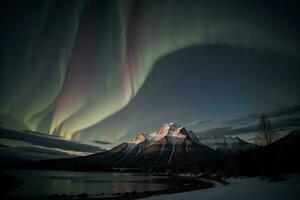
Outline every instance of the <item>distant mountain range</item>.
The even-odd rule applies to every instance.
[[[202,136],[198,137],[198,139],[201,143],[217,151],[226,155],[234,155],[240,153],[241,151],[243,152],[251,150],[253,150],[256,146],[255,144],[249,143],[243,140],[238,137],[224,136]]]
[[[234,175],[237,173],[247,175],[256,175],[262,173],[282,171],[283,172],[295,172],[299,171],[300,165],[296,158],[299,151],[300,143],[300,139],[299,129],[294,131],[270,145],[256,148],[256,145],[248,143],[237,137],[210,137],[196,136],[194,132],[186,130],[185,128],[175,123],[168,123],[162,125],[157,131],[145,134],[139,134],[131,140],[123,143],[109,150],[85,156],[37,161],[29,161],[10,159],[3,155],[1,161],[5,160],[10,161],[8,164],[2,163],[3,167],[44,169],[59,170],[74,170],[78,171],[93,170],[101,170],[105,171],[118,170],[116,168],[136,169],[140,170],[164,172],[169,170],[174,171],[202,171],[208,168],[218,169],[229,175]]]

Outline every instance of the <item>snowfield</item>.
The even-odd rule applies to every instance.
[[[252,178],[236,179],[227,179],[227,182],[231,183],[228,185],[224,185],[216,184],[215,187],[207,189],[173,194],[153,196],[145,199],[150,200],[177,200],[181,199],[186,200],[300,200],[300,176],[294,175],[288,177],[285,181],[281,182],[272,183],[268,183],[267,180],[263,180],[259,177]]]

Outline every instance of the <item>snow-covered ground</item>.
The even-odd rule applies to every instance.
[[[150,197],[144,199],[151,200],[177,200],[181,199],[186,200],[300,200],[300,176],[294,175],[282,182],[268,183],[267,180],[263,180],[259,177],[252,178],[236,179],[228,179],[229,185],[222,185],[218,184],[212,188],[201,190],[165,195],[161,195]]]

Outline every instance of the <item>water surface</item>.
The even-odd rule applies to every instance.
[[[16,177],[26,182],[17,189],[16,189],[12,195],[21,196],[49,195],[60,194],[75,195],[85,193],[93,195],[104,193],[104,194],[109,195],[118,193],[133,192],[155,191],[167,189],[166,180],[171,178],[164,176],[155,176],[136,173],[127,173],[105,172],[84,172],[62,171],[31,170],[7,170],[6,173]]]

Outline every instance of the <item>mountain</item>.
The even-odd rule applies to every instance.
[[[299,149],[300,148],[299,143],[300,145],[300,129],[297,129],[290,132],[290,133],[276,141],[269,145],[267,148],[286,149],[284,150],[295,148]],[[292,151],[294,151],[293,149]]]
[[[249,143],[243,140],[238,137],[224,136],[199,136],[198,139],[201,143],[213,149],[226,155],[233,155],[237,154],[242,151],[244,152],[246,151],[253,150],[256,146],[256,145]]]
[[[300,172],[300,163],[299,159],[300,145],[300,130],[299,128],[297,129],[292,131],[287,135],[271,144],[263,148],[262,154],[264,154],[264,159],[267,163],[268,162],[273,164],[270,167],[275,167],[282,170],[283,171],[296,172]]]
[[[88,156],[86,159],[95,160],[100,160],[107,164],[112,164],[113,166],[124,167],[162,166],[188,163],[196,161],[209,161],[223,158],[223,155],[208,147],[199,142],[196,136],[192,131],[188,131],[183,127],[175,123],[168,123],[162,125],[158,130],[152,133],[138,135],[130,141],[121,144],[108,151]]]

